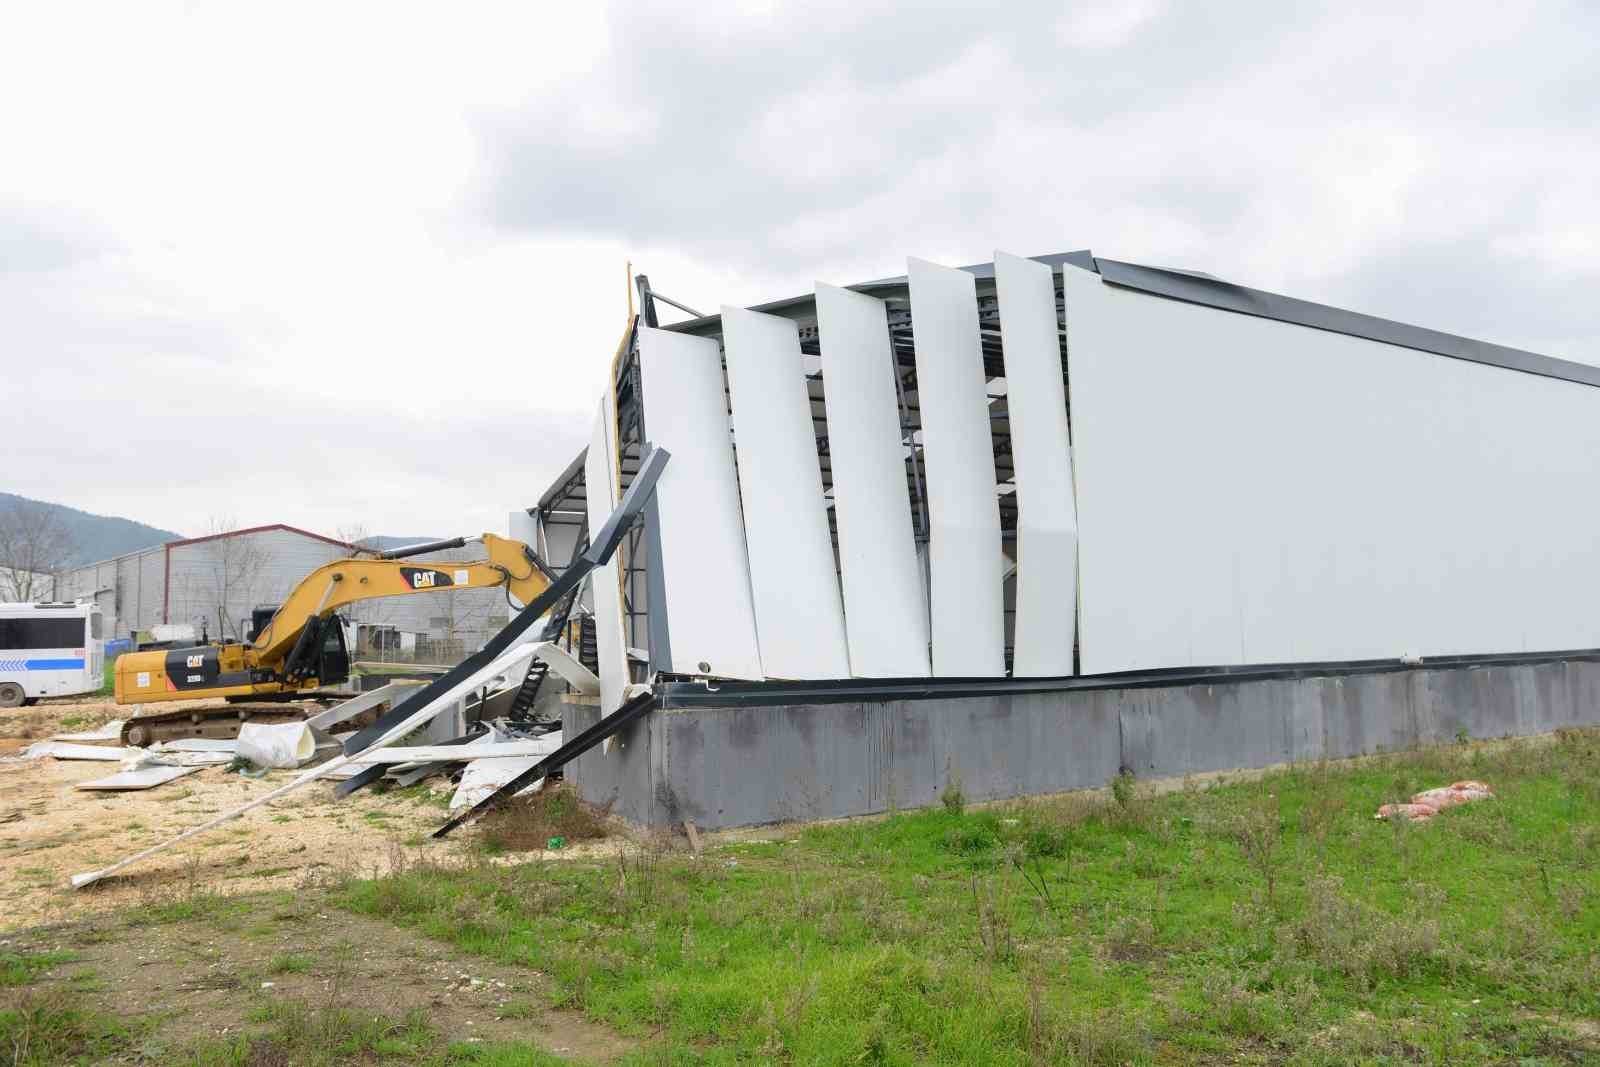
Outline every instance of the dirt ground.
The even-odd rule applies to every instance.
[[[252,1013],[271,1001],[299,1001],[314,1006],[332,1004],[381,1013],[395,1020],[420,1009],[436,1031],[453,1041],[529,1041],[556,1055],[601,1063],[627,1052],[635,1043],[573,1012],[549,1009],[549,979],[540,972],[454,955],[449,949],[397,927],[323,906],[319,890],[215,903],[190,921],[143,923],[137,913],[116,918],[100,917],[0,937],[0,952],[69,952],[73,961],[53,968],[47,983],[68,989],[101,1011],[128,1016],[156,1016],[145,1052],[158,1063],[163,1051],[249,1030]]]
[[[212,892],[235,895],[308,886],[328,876],[380,872],[419,848],[438,861],[458,857],[470,846],[470,834],[460,832],[439,843],[426,836],[445,819],[450,783],[435,778],[431,794],[361,791],[341,801],[334,798],[335,782],[318,782],[80,892],[67,888],[69,875],[98,868],[163,841],[284,784],[297,772],[275,771],[260,779],[245,778],[218,765],[143,792],[95,793],[74,790],[74,783],[114,773],[115,762],[16,759],[17,751],[60,730],[87,730],[124,710],[103,702],[60,702],[0,714],[0,932],[83,918],[87,914],[134,908],[177,887],[199,884]]]

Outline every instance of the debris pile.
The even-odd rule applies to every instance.
[[[1409,803],[1393,803],[1380,806],[1375,817],[1381,819],[1402,818],[1411,821],[1425,821],[1432,818],[1444,810],[1474,801],[1493,798],[1494,794],[1487,784],[1477,780],[1463,780],[1447,786],[1426,790],[1413,795]]]

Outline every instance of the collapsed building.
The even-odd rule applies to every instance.
[[[930,803],[953,780],[974,800],[1100,786],[1123,770],[1156,777],[1349,755],[1450,737],[1528,733],[1600,719],[1600,537],[1600,369],[1255,290],[1202,274],[1114,261],[1082,251],[954,269],[912,259],[906,275],[703,316],[637,282],[642,305],[617,352],[588,445],[521,521],[552,566],[570,558],[615,507],[651,446],[671,454],[654,496],[615,557],[591,576],[592,665],[600,680],[599,706],[568,708],[568,736],[625,706],[646,685],[651,708],[566,767],[581,796],[640,824],[712,827],[858,814]],[[662,301],[693,317],[663,326]]]

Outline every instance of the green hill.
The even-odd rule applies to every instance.
[[[63,505],[36,500],[0,491],[0,512],[19,503],[45,507],[55,513],[71,537],[74,549],[68,567],[107,559],[164,543],[184,536],[173,531],[157,528],[120,517],[96,515]]]

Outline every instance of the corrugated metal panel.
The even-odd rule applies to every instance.
[[[1082,667],[1088,673],[1149,668],[1569,649],[1600,646],[1600,497],[1590,489],[1600,477],[1600,392],[1591,387],[1117,288],[1084,270],[1065,268],[1080,538]]]

